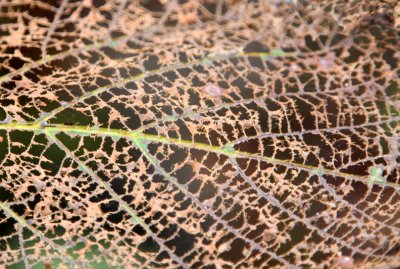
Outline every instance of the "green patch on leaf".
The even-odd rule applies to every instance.
[[[223,151],[229,154],[235,153],[236,150],[235,149],[233,145],[232,144],[229,144],[225,145],[223,148],[222,146]]]
[[[381,168],[377,167],[373,167],[371,170],[369,182],[369,184],[380,183],[384,183],[386,181],[382,176],[383,170]]]

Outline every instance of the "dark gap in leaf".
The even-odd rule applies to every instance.
[[[33,196],[33,199],[31,198],[32,196],[27,193],[26,192],[26,196],[30,196],[30,199],[27,203],[28,206],[30,210],[34,210],[36,209],[36,205],[43,200],[42,196],[38,193]]]
[[[223,219],[227,221],[229,221],[233,220],[239,216],[240,216],[243,208],[239,205],[237,204],[232,204],[232,206],[229,211],[224,214]],[[236,228],[238,228],[237,226]]]
[[[125,178],[115,177],[117,178],[113,178],[110,183],[111,183],[110,186],[113,191],[117,194],[119,195],[123,195],[123,194],[127,193],[127,191],[125,187],[126,183],[127,183]]]
[[[59,139],[69,150],[74,151],[78,148],[81,138],[79,137],[72,137],[67,134],[63,132],[59,132],[61,133],[56,134],[57,139]]]
[[[260,71],[264,71],[264,66],[262,60],[258,57],[254,57],[250,56],[249,55],[248,60],[251,66],[258,68]]]
[[[159,1],[161,0],[141,0],[139,4],[148,10],[152,12],[162,12],[166,9],[165,8],[162,2]]]
[[[281,244],[279,248],[276,252],[277,255],[280,255],[286,253],[291,249],[297,245],[298,243],[302,242],[309,233],[309,231],[305,226],[305,224],[301,223],[296,223],[293,228],[289,230],[290,238],[290,240]]]
[[[100,194],[98,194],[94,196],[92,196],[89,198],[90,202],[95,203],[96,203],[100,202],[104,200],[108,200],[112,198],[108,192],[106,191],[104,191]],[[76,191],[79,192],[79,190]]]
[[[324,204],[315,199],[311,199],[310,204],[306,212],[306,217],[309,218],[314,217],[312,216],[318,215],[322,212],[328,209],[328,207]]]
[[[269,48],[267,47],[262,43],[258,41],[252,41],[248,43],[247,43],[243,50],[245,52],[269,52]]]
[[[50,123],[59,124],[81,125],[85,126],[89,125],[92,121],[90,117],[86,114],[76,110],[72,108],[67,108],[65,109],[59,113],[49,121]]]
[[[193,171],[193,167],[189,164],[184,164],[180,169],[176,171],[175,176],[180,184],[186,184],[194,179],[194,176],[197,174]]]
[[[327,253],[320,250],[319,250],[315,252],[314,252],[312,256],[311,255],[311,260],[319,264],[326,260],[328,260],[332,255],[331,253]]]
[[[158,56],[154,55],[150,55],[146,58],[148,59],[144,61],[143,64],[146,70],[146,71],[150,71],[155,70],[160,68],[160,64],[158,63],[159,59]]]
[[[10,91],[12,91],[16,89],[17,87],[16,83],[13,81],[8,81],[1,83],[1,87],[2,87]]]
[[[83,145],[86,151],[95,151],[99,150],[101,145],[102,139],[101,137],[96,136],[94,137],[90,136],[87,136],[83,137]]]
[[[103,212],[103,213],[116,212],[118,210],[119,204],[117,201],[114,201],[112,200],[106,203],[102,203],[101,202],[100,207]]]
[[[354,47],[351,47],[348,51],[348,52],[350,55],[345,58],[344,61],[347,63],[354,63],[354,62],[358,61],[359,57],[363,56],[363,53],[359,51],[359,50]]]
[[[112,223],[117,224],[121,222],[122,221],[125,214],[125,212],[123,211],[119,211],[119,212],[112,214],[111,214],[107,216],[107,220],[111,222]]]
[[[21,146],[17,147],[13,146],[11,146],[10,151],[15,154],[20,154],[27,150],[31,142],[34,135],[33,133],[28,131],[24,131],[14,130],[9,133],[9,137],[11,141],[17,142],[21,143]]]
[[[168,71],[164,73],[163,72],[163,76],[167,76],[166,77],[169,81],[174,82],[178,79],[179,79],[179,77],[176,72],[175,70],[170,70],[172,71]]]
[[[240,95],[241,95],[243,99],[247,99],[254,98],[254,96],[253,89],[250,87],[246,87],[248,86],[244,79],[241,77],[239,77],[232,82],[232,86],[238,87],[240,91]]]
[[[227,261],[229,261],[233,263],[237,263],[245,257],[243,253],[243,251],[247,248],[247,244],[246,243],[243,239],[237,238],[230,242],[230,249],[221,253],[219,257]]]
[[[199,200],[202,202],[206,200],[214,198],[217,193],[217,188],[211,182],[207,181],[202,186],[202,188],[200,192]]]
[[[113,60],[124,59],[135,56],[135,54],[131,53],[124,53],[113,48],[109,47],[103,47],[101,50],[106,56]]]
[[[368,187],[365,183],[361,182],[352,182],[351,185],[353,189],[342,198],[352,204],[356,204],[363,199],[367,195]]]
[[[41,57],[41,52],[40,48],[35,47],[31,46],[26,46],[22,45],[24,46],[19,47],[20,52],[26,57],[31,59],[35,61],[39,60]]]
[[[148,237],[145,241],[139,244],[138,249],[146,253],[156,253],[159,251],[160,247],[156,241],[151,237]]]
[[[50,62],[50,66],[54,69],[60,69],[63,71],[67,71],[73,67],[79,65],[79,62],[76,57],[72,56],[69,55],[62,59],[60,59],[54,60]],[[36,71],[35,74],[37,73]]]
[[[209,74],[209,70],[204,66],[199,64],[196,64],[192,66],[193,70],[194,72],[195,70],[195,73]]]
[[[22,8],[22,10],[26,10],[29,15],[33,17],[43,18],[47,18],[47,20],[51,22],[52,21],[54,20],[55,12],[53,12],[39,5],[29,5],[28,8]]]
[[[254,154],[260,153],[259,152],[261,148],[259,144],[259,140],[257,139],[249,139],[249,140],[241,142],[241,143],[235,145],[235,149],[239,151],[246,152]]]
[[[87,17],[88,14],[89,16],[90,10],[88,7],[83,7],[80,12],[80,13],[79,17],[83,19],[83,18]]]
[[[176,250],[174,251],[177,256],[182,256],[184,255],[191,250],[196,242],[196,236],[188,233],[184,230],[179,228],[179,232],[175,235],[177,236],[171,240],[167,241],[165,244],[170,247],[174,249]]]
[[[183,68],[178,68],[177,70],[180,75],[184,77],[188,77],[188,75],[193,71],[189,68],[185,67]]]
[[[175,234],[178,230],[179,229],[177,225],[175,224],[169,224],[158,234],[158,238],[159,237],[163,239],[168,239]]]
[[[95,8],[99,8],[105,5],[107,1],[105,0],[92,0],[93,5]]]
[[[318,42],[313,40],[311,36],[310,35],[306,35],[305,38],[305,42],[307,47],[312,51],[317,51],[321,49],[319,46]]]
[[[188,57],[186,53],[184,52],[178,52],[179,57],[179,61],[183,63],[187,63],[188,61]]]
[[[14,196],[13,192],[12,192],[9,190],[1,186],[0,187],[0,200],[1,202],[5,202],[9,201],[14,200]]]
[[[18,69],[23,67],[25,63],[27,62],[21,59],[16,57],[12,57],[9,61],[9,65],[14,69]]]
[[[193,179],[188,186],[188,191],[194,194],[198,192],[199,191],[202,184],[201,180],[197,179]]]
[[[276,265],[281,265],[281,263],[274,259],[271,259],[271,257],[269,254],[265,253],[260,253],[254,263],[255,268],[262,268],[262,265],[265,264],[266,261],[268,261],[268,264],[266,264],[267,268],[273,268],[278,266]]]

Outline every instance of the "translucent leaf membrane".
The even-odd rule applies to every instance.
[[[64,1],[2,1],[0,5],[0,267],[13,268],[373,268],[398,268],[400,264],[400,179],[399,4],[395,1],[166,1]]]

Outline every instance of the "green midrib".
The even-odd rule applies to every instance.
[[[167,144],[175,145],[187,148],[192,148],[225,155],[231,158],[251,158],[269,162],[273,164],[279,164],[291,167],[294,167],[306,170],[314,174],[329,174],[366,182],[367,184],[370,180],[370,176],[361,176],[348,173],[344,173],[336,170],[302,164],[253,154],[246,152],[234,149],[232,145],[226,145],[222,147],[212,145],[204,143],[152,134],[147,134],[142,131],[135,131],[101,128],[95,128],[86,126],[72,125],[53,125],[33,124],[10,122],[11,123],[0,124],[0,130],[22,130],[51,135],[61,132],[83,135],[92,135],[107,136],[118,139],[124,137],[137,141],[157,142]],[[383,185],[388,186],[392,185],[398,188],[398,184],[387,182],[375,182],[378,184],[382,183]]]

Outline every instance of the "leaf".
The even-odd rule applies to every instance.
[[[224,268],[397,268],[400,264],[400,155],[399,27],[397,1],[269,1],[85,1],[24,1],[1,3],[0,90],[0,265],[9,268]]]

